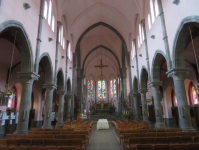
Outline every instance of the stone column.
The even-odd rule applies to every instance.
[[[44,87],[46,90],[46,100],[45,105],[45,109],[44,113],[45,111],[44,118],[44,123],[42,128],[46,129],[50,129],[52,128],[51,123],[51,115],[52,111],[53,95],[53,91],[57,88],[56,85],[52,84],[45,84]]]
[[[166,60],[168,60],[167,63],[168,69],[169,71],[172,67],[172,64],[170,54],[168,39],[166,27],[164,14],[162,4],[162,0],[158,0],[158,4],[159,12],[161,14],[159,14],[161,21],[162,26],[163,38],[165,47],[165,51],[168,59]]]
[[[142,119],[141,114],[140,106],[139,103],[140,105],[138,98],[138,93],[134,93],[133,95],[134,103],[134,119],[137,120],[141,120]]]
[[[146,99],[146,92],[149,90],[145,89],[140,89],[139,91],[141,95],[142,107],[142,108],[143,121],[146,121],[148,123],[149,122],[147,110]]]
[[[67,121],[71,120],[70,116],[71,118],[71,107],[72,95],[68,94],[66,96],[66,102],[65,100],[66,104],[66,121]]]
[[[151,80],[150,67],[149,59],[148,50],[147,37],[146,32],[145,19],[142,19],[141,22],[143,28],[144,36],[145,48],[146,58],[147,64],[147,68],[149,71],[148,70],[148,75],[149,79],[148,77],[149,81],[150,84]]]
[[[72,77],[72,96],[71,105],[71,109],[70,113],[72,117],[72,120],[74,120],[74,100],[75,86],[75,75],[76,61],[76,55],[77,54],[73,53],[73,62]]]
[[[19,73],[18,75],[21,80],[22,86],[21,99],[19,112],[17,128],[15,133],[18,134],[28,134],[28,130],[29,114],[30,109],[31,97],[32,91],[33,81],[38,79],[39,75],[38,75],[34,73]]]
[[[65,91],[60,91],[58,92],[59,96],[59,100],[58,113],[58,121],[56,125],[56,128],[62,128],[63,124],[63,113],[64,103],[64,99]]]
[[[78,113],[81,113],[82,105],[82,85],[83,73],[83,69],[77,69],[77,104],[78,102],[77,108],[76,108]]]
[[[157,129],[161,129],[166,128],[166,126],[163,119],[163,112],[161,104],[161,99],[159,91],[159,86],[163,83],[161,82],[152,82],[148,85],[152,86],[154,101],[154,106],[156,119],[155,128]]]
[[[42,0],[40,1],[40,5],[39,20],[38,27],[37,38],[36,49],[35,62],[34,71],[38,73],[39,65],[39,60],[40,50],[40,46],[42,41],[41,40],[42,27],[44,16],[43,17],[44,11],[44,0]]]
[[[54,80],[54,84],[58,83],[57,82],[57,73],[58,59],[58,55],[59,45],[59,41],[60,31],[59,33],[60,29],[61,25],[62,25],[60,21],[57,21],[57,29],[56,44],[55,59],[55,65]]]
[[[177,69],[175,68],[168,72],[167,74],[173,78],[174,82],[175,89],[175,93],[177,98],[178,109],[179,117],[179,123],[180,129],[181,127],[183,131],[192,131],[196,129],[193,129],[191,119],[189,108],[187,100],[186,92],[184,82],[184,77],[188,70],[189,69]]]

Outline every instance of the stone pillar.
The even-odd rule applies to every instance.
[[[60,32],[61,22],[59,21],[57,21],[57,29],[56,44],[55,59],[55,65],[54,80],[54,84],[58,83],[57,82],[57,71],[58,61],[58,57],[59,43],[59,38],[60,34],[59,30]]]
[[[42,128],[46,129],[50,129],[52,128],[51,123],[51,115],[52,111],[53,95],[53,91],[57,88],[56,85],[52,84],[45,84],[44,87],[46,90],[46,98],[44,116],[44,123]]]
[[[150,67],[149,59],[148,50],[147,37],[146,32],[145,19],[142,19],[141,22],[143,29],[144,35],[145,49],[146,56],[147,66],[148,71],[149,69],[148,74],[148,79],[150,84],[151,80]]]
[[[38,79],[39,75],[38,75],[34,73],[19,73],[19,77],[21,80],[22,86],[21,99],[19,112],[17,128],[15,133],[18,134],[28,134],[28,130],[29,114],[30,109],[31,97],[32,91],[33,81]]]
[[[76,110],[77,108],[77,113],[81,113],[82,105],[82,85],[83,73],[83,69],[77,69],[77,102],[78,104]]]
[[[74,100],[75,86],[75,75],[76,61],[76,55],[77,54],[73,53],[73,62],[72,77],[72,96],[71,105],[71,109],[70,113],[72,117],[72,120],[74,120]]]
[[[165,51],[168,59],[167,58],[168,62],[167,63],[168,69],[169,71],[172,67],[172,64],[170,54],[168,39],[166,27],[164,14],[162,4],[162,0],[158,0],[158,4],[159,12],[161,14],[159,14],[161,21],[162,26],[163,38],[165,47]]]
[[[183,131],[192,131],[196,129],[193,129],[191,119],[189,108],[187,100],[186,92],[184,82],[184,75],[187,73],[188,69],[172,69],[172,70],[167,73],[167,74],[173,78],[174,82],[175,89],[175,93],[177,98],[178,109],[179,115],[179,123],[180,129],[181,127]]]
[[[63,124],[63,113],[64,103],[64,99],[65,91],[60,91],[58,92],[59,96],[59,100],[58,115],[58,121],[56,125],[56,128],[62,128]]]
[[[154,106],[156,119],[155,128],[157,129],[161,129],[166,128],[166,126],[163,119],[163,110],[161,104],[161,99],[159,91],[159,86],[163,83],[161,82],[152,82],[148,85],[152,86],[154,101]]]
[[[40,50],[40,46],[42,41],[41,40],[42,27],[44,16],[43,18],[44,10],[44,0],[41,0],[40,3],[39,21],[38,26],[37,39],[36,48],[35,63],[34,70],[37,74],[38,73],[39,65],[39,60]]]
[[[146,121],[148,123],[149,122],[147,110],[146,99],[146,92],[149,90],[145,89],[140,89],[139,91],[141,95],[142,107],[142,108],[143,121]]]
[[[140,104],[138,98],[139,93],[138,95],[138,93],[134,93],[133,95],[134,103],[134,119],[137,120],[141,120],[142,119],[141,115]]]
[[[71,119],[71,107],[72,95],[68,94],[66,96],[66,102],[65,100],[66,104],[66,121],[72,120]]]

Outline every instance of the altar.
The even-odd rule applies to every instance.
[[[109,127],[108,120],[106,119],[99,119],[97,123],[97,130],[102,129],[109,129]]]
[[[97,103],[96,106],[97,108],[95,109],[106,109],[107,110],[108,109],[108,105],[110,104],[106,103]]]

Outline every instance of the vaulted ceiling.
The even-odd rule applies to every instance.
[[[144,9],[149,2],[146,0],[82,0],[60,0],[56,2],[58,13],[58,17],[61,21],[63,16],[67,26],[66,31],[70,37],[67,38],[72,40],[73,47],[72,49],[74,53],[78,39],[82,34],[82,33],[91,26],[99,22],[103,22],[111,26],[119,32],[125,41],[127,46],[128,51],[130,51],[131,47],[129,43],[135,33],[136,25],[137,18],[143,18],[144,14]],[[100,74],[100,70],[94,68],[94,64],[95,65],[99,64],[100,59],[103,59],[103,62],[110,66],[104,71],[103,75],[107,77],[107,80],[113,73],[116,77],[119,72],[119,67],[118,60],[121,66],[122,64],[122,42],[118,35],[108,28],[100,25],[90,30],[83,38],[80,44],[81,62],[82,67],[85,60],[84,69],[84,74],[88,77],[91,73],[97,79]],[[101,45],[103,47],[96,48]],[[90,52],[95,49],[92,53]],[[107,50],[108,48],[111,52]]]

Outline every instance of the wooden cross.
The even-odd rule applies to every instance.
[[[110,67],[107,65],[103,65],[102,60],[101,58],[100,63],[101,64],[93,67],[100,68],[101,70],[101,81],[103,79],[102,74],[103,76],[102,72],[102,69],[105,68],[106,67]]]

